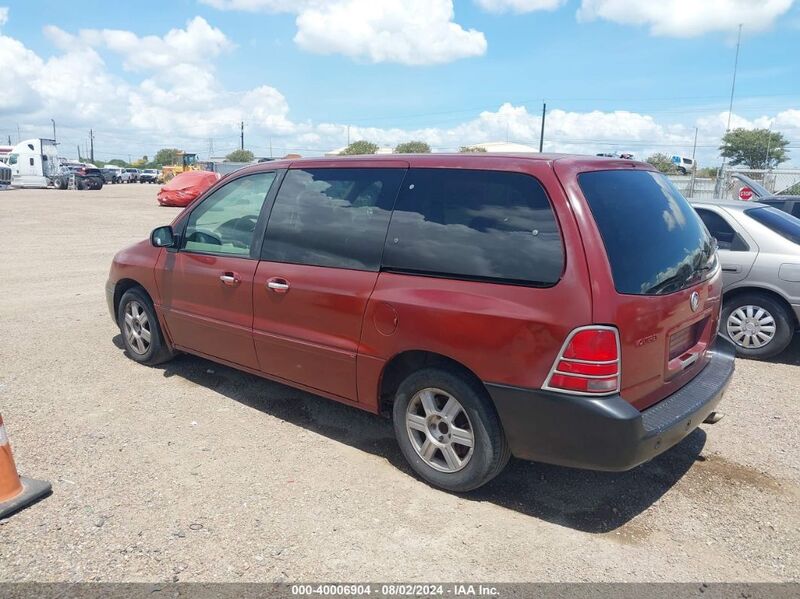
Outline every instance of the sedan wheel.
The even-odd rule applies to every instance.
[[[754,305],[744,305],[732,311],[727,320],[726,325],[729,338],[737,345],[746,349],[759,349],[765,346],[774,339],[776,331],[776,325],[774,317],[764,308]]]

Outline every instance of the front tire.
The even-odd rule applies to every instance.
[[[442,368],[427,368],[411,374],[399,386],[393,406],[393,422],[395,434],[402,453],[415,473],[431,485],[453,492],[466,492],[484,485],[500,473],[508,462],[510,453],[500,421],[485,390],[476,382],[454,370]]]
[[[123,337],[123,341],[128,357],[140,363],[152,366],[162,363],[172,358],[174,354],[165,342],[151,301],[145,292],[139,288],[132,288],[125,292],[120,301],[117,314],[117,322]]]
[[[782,303],[766,294],[755,292],[739,294],[724,303],[720,328],[724,335],[735,344],[737,356],[754,359],[769,359],[783,352],[791,341],[795,325],[793,317]]]

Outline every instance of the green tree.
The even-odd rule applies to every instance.
[[[431,153],[430,145],[422,141],[410,141],[408,142],[398,144],[394,149],[394,153]]]
[[[128,167],[128,163],[123,160],[119,159],[113,159],[108,162],[108,164],[124,168]]]
[[[347,146],[344,150],[340,152],[340,155],[356,155],[375,154],[379,148],[377,144],[364,140],[358,140]]]
[[[670,157],[662,153],[654,153],[646,159],[646,162],[656,167],[660,172],[668,174],[673,174],[677,172],[676,165],[672,162]]]
[[[153,164],[158,167],[170,165],[180,164],[180,158],[181,150],[173,148],[164,148],[157,152],[153,160]]]
[[[730,159],[730,164],[734,166],[743,164],[752,169],[766,169],[773,168],[788,160],[786,149],[789,143],[780,132],[774,132],[767,129],[746,129],[738,128],[726,133],[723,137],[720,150],[723,157]]]
[[[226,160],[233,162],[249,162],[253,161],[255,157],[252,151],[242,149],[238,149],[233,151],[226,156]]]
[[[461,146],[459,149],[459,153],[486,153],[487,151],[485,147],[479,146]]]

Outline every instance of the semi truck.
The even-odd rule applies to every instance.
[[[55,141],[51,139],[27,139],[14,146],[7,160],[12,171],[11,184],[14,187],[45,188],[51,185],[56,188],[65,189],[69,180],[60,165]]]

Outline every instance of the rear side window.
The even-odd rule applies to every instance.
[[[405,180],[392,217],[383,262],[384,268],[403,272],[546,286],[558,282],[564,265],[564,250],[554,213],[543,187],[535,178],[519,173],[453,169],[411,169]]]
[[[602,237],[611,268],[616,290],[620,293],[643,295],[671,293],[697,283],[710,273],[715,263],[715,252],[712,239],[696,213],[684,198],[664,175],[652,171],[611,170],[583,173],[577,178]]]
[[[270,261],[374,271],[378,270],[392,208],[401,182],[406,171],[402,169],[357,169],[338,168],[326,169],[289,170],[282,184],[270,216],[261,258]]]
[[[750,248],[746,244],[726,220],[720,215],[710,210],[700,208],[696,208],[696,211],[705,225],[711,235],[717,240],[719,249],[723,250],[740,251],[746,251]]]
[[[800,244],[800,219],[786,213],[776,208],[770,207],[759,207],[745,210],[746,215],[760,223],[787,239],[797,244]]]

